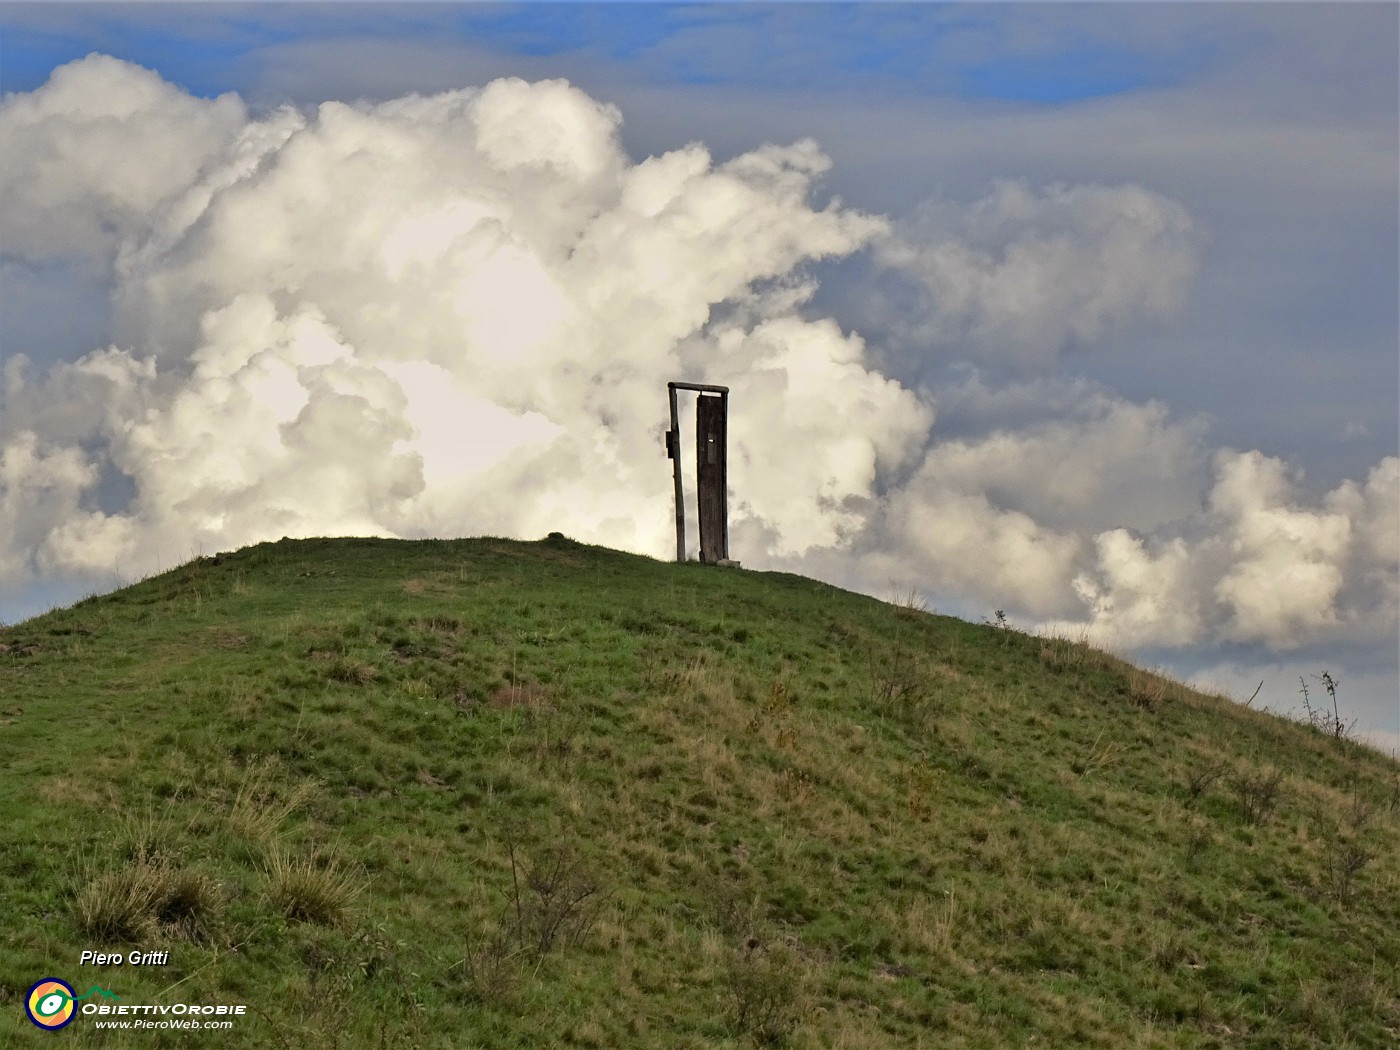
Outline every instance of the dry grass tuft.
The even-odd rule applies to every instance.
[[[264,870],[268,883],[266,895],[274,907],[290,920],[326,926],[343,926],[348,920],[351,905],[366,885],[356,872],[345,865],[334,855],[314,852],[297,857],[280,848],[270,851]]]
[[[235,831],[258,842],[267,843],[275,839],[290,816],[305,805],[315,792],[316,786],[313,781],[304,781],[289,790],[280,786],[271,766],[265,763],[256,763],[249,766],[241,775],[230,809],[228,823]]]
[[[1042,640],[1039,656],[1041,662],[1054,670],[1098,669],[1108,666],[1115,658],[1089,644],[1084,633],[1077,640],[1060,635],[1051,635]]]
[[[163,929],[191,938],[205,938],[211,933],[222,908],[222,895],[218,883],[206,873],[190,869],[168,867],[157,863],[139,862],[102,874],[86,873],[74,902],[77,923],[83,934],[95,943],[139,943],[148,941]]]
[[[156,911],[162,888],[162,870],[151,865],[139,864],[126,867],[86,879],[78,892],[75,902],[76,919],[81,932],[95,943],[131,943],[148,940],[157,930]]]

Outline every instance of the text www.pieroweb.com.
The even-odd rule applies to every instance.
[[[168,1005],[140,1004],[124,1004],[117,1006],[105,1004],[87,1004],[81,1012],[92,1017],[95,1028],[126,1030],[228,1030],[234,1027],[233,1018],[245,1014],[246,1005],[199,1006],[182,1004]],[[171,1013],[184,1016],[158,1016]]]

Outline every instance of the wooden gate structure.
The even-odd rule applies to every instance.
[[[723,386],[669,382],[668,387],[670,414],[670,429],[665,436],[666,453],[673,462],[676,526],[677,562],[685,561],[685,530],[683,484],[677,399],[678,389],[697,392],[696,433],[697,465],[697,496],[700,546],[699,557],[702,563],[716,564],[729,561],[727,526],[727,412],[728,388]]]

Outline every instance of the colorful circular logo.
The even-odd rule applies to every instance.
[[[46,1030],[55,1030],[65,1027],[73,1020],[75,1013],[75,992],[71,985],[60,979],[49,977],[36,982],[30,989],[26,999],[26,1012],[30,1020],[37,1026]]]

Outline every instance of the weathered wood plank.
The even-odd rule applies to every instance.
[[[727,416],[727,396],[702,394],[697,398],[696,429],[700,560],[709,564],[728,559],[727,534],[727,480],[726,476]]]

